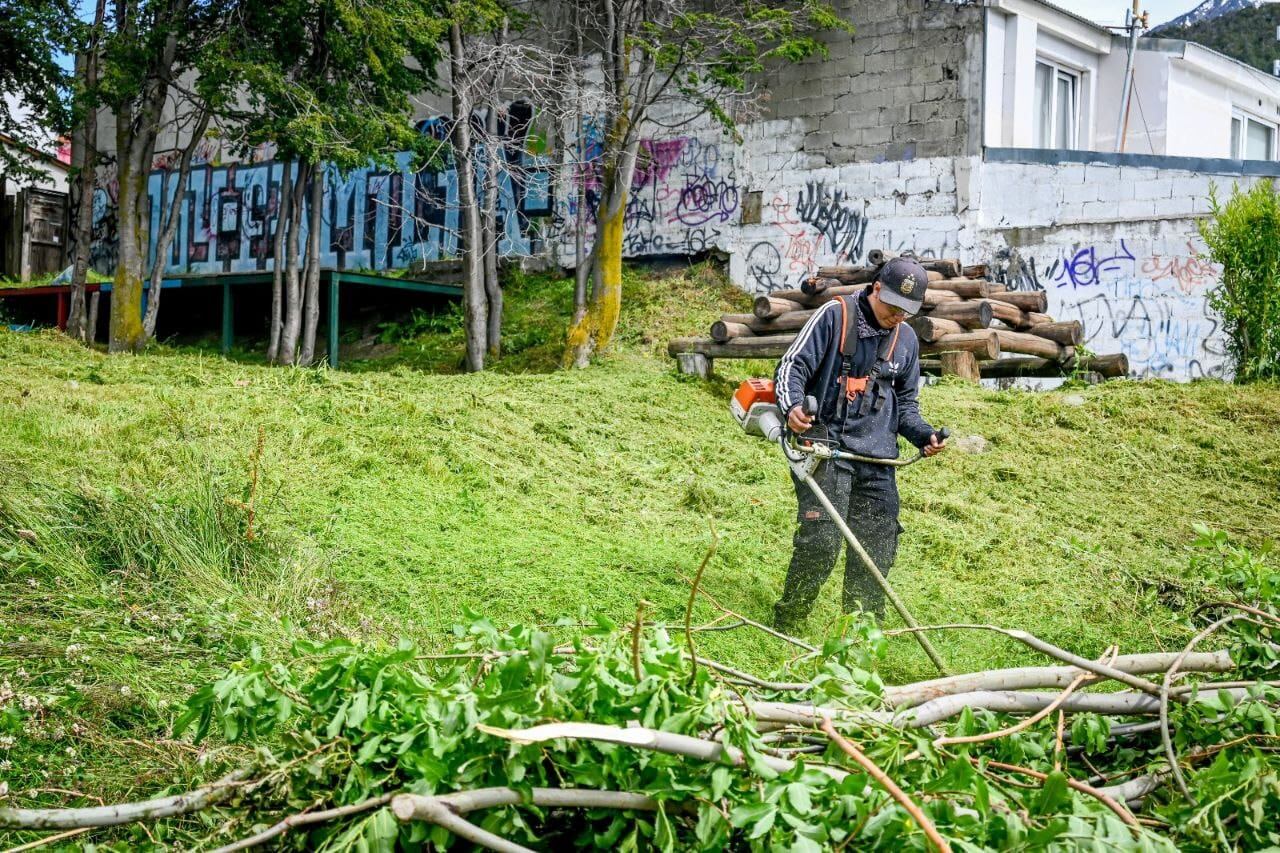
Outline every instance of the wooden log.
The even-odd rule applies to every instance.
[[[1035,312],[1028,312],[1027,315],[1029,324],[1033,326],[1056,322],[1051,316],[1045,313]]]
[[[931,317],[952,320],[969,329],[985,329],[990,326],[993,316],[991,303],[986,300],[961,300],[946,302],[924,309],[924,313]]]
[[[738,323],[748,326],[752,332],[758,335],[774,334],[785,331],[792,331],[800,329],[813,314],[814,310],[802,310],[766,320],[762,320],[753,314],[723,314],[721,320],[726,323]]]
[[[1029,315],[1021,309],[1014,305],[997,299],[993,296],[990,301],[993,317],[1005,323],[1012,329],[1024,330],[1030,328]]]
[[[931,284],[937,281],[945,280],[945,276],[941,272],[935,271],[926,271],[929,283]]]
[[[801,289],[782,289],[767,293],[768,296],[778,299],[784,299],[799,303],[803,305],[810,299],[810,295]]]
[[[1082,324],[1078,321],[1064,321],[1032,325],[1029,330],[1029,334],[1048,339],[1056,342],[1064,346],[1077,346],[1083,343],[1083,331]]]
[[[848,285],[842,284],[827,289],[809,300],[809,304],[815,307],[818,307],[841,296],[855,296],[871,285],[866,284]]]
[[[1047,293],[1043,291],[1008,291],[997,294],[992,294],[990,298],[1012,304],[1024,311],[1042,313],[1047,310]]]
[[[722,319],[713,323],[710,329],[711,338],[715,341],[720,343],[737,338],[754,336],[754,330],[745,324],[733,322],[727,322]]]
[[[955,321],[926,315],[912,317],[908,322],[922,342],[932,342],[948,334],[959,334],[965,331],[965,328]]]
[[[803,310],[804,306],[795,301],[783,298],[762,295],[755,298],[753,305],[753,312],[757,318],[768,319],[780,316],[787,313]]]
[[[953,279],[942,279],[938,281],[930,281],[928,286],[930,290],[934,289],[948,291],[967,299],[986,298],[990,292],[989,282],[960,278]]]
[[[944,336],[935,342],[921,344],[920,350],[921,354],[937,354],[945,352],[958,351],[971,352],[980,359],[991,360],[998,358],[1000,354],[1000,344],[996,332],[988,330]]]
[[[1055,378],[1084,373],[1095,373],[1106,378],[1121,378],[1128,375],[1128,359],[1123,353],[1075,359],[1067,365],[1048,359],[1030,356],[1011,356],[980,362],[979,368],[983,378]],[[922,372],[936,375],[941,372],[940,359],[921,359],[920,363]]]
[[[878,270],[872,267],[852,266],[839,266],[835,267],[820,267],[817,271],[816,275],[821,278],[830,278],[838,280],[841,284],[863,284],[873,282],[876,277]]]
[[[986,279],[989,275],[989,266],[986,264],[977,264],[962,267],[962,275],[967,278]]]
[[[948,278],[957,278],[962,276],[962,265],[958,259],[920,259],[920,263],[926,271],[933,270],[943,273]]]
[[[961,301],[962,297],[949,291],[931,289],[926,291],[923,301],[924,308],[930,308],[941,304],[957,302]]]
[[[1126,355],[1122,353],[1103,355],[1096,355],[1090,358],[1079,360],[1081,369],[1095,371],[1107,378],[1120,378],[1129,376],[1129,363]]]
[[[877,267],[882,265],[888,261],[899,256],[897,252],[880,249],[873,249],[868,251],[867,256],[868,263]]]
[[[945,376],[956,376],[971,382],[978,382],[981,377],[976,357],[972,352],[964,351],[952,351],[940,353],[940,375]]]
[[[794,333],[736,339],[723,343],[719,343],[708,338],[680,338],[669,341],[668,354],[675,358],[681,353],[692,352],[701,354],[711,359],[722,358],[774,358],[782,356],[794,341]]]
[[[1054,341],[1033,335],[1003,330],[994,330],[1000,341],[1001,351],[1011,352],[1051,359],[1062,363],[1066,354],[1062,345]]]
[[[839,279],[814,276],[809,278],[805,279],[800,288],[802,293],[807,296],[812,296],[820,294],[830,287],[842,284]]]
[[[989,293],[1003,293],[1008,291],[1008,287],[1006,285],[997,283],[989,282]]]

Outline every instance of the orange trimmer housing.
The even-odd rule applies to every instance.
[[[778,409],[774,382],[770,379],[754,378],[742,382],[731,400],[730,408],[732,413],[741,426],[750,434],[762,436],[776,441],[782,433],[783,423],[781,415]]]

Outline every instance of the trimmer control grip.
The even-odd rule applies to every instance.
[[[944,427],[937,430],[936,433],[939,443],[945,442],[950,437],[951,433],[950,428]]]
[[[818,415],[818,404],[815,396],[810,395],[805,397],[802,406],[802,411],[804,414],[812,417]]]

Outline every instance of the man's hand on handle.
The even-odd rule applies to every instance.
[[[929,444],[921,448],[921,452],[927,457],[931,457],[945,450],[946,446],[946,438],[939,439],[939,434],[936,432],[931,435]]]
[[[805,413],[803,404],[796,404],[790,411],[787,418],[787,422],[790,429],[797,434],[803,433],[810,429],[814,421],[814,416]]]

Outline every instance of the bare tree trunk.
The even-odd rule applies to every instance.
[[[298,162],[298,170],[292,192],[292,214],[289,221],[286,239],[286,260],[284,286],[285,294],[285,316],[278,356],[278,363],[288,365],[294,364],[302,322],[301,318],[302,300],[299,272],[299,235],[302,212],[302,201],[311,167],[304,162]]]
[[[141,219],[142,212],[140,199],[145,195],[145,175],[139,176],[136,153],[139,143],[128,131],[133,122],[133,109],[120,110],[117,117],[118,187],[117,205],[119,249],[110,302],[109,352],[137,352],[145,342],[141,313],[142,273],[145,260],[145,227]]]
[[[143,321],[144,332],[147,340],[154,338],[160,302],[162,281],[167,264],[166,259],[176,233],[184,197],[189,179],[194,151],[201,141],[208,126],[210,118],[209,110],[202,106],[199,118],[192,130],[192,134],[180,157],[176,188],[172,201],[169,205],[163,228],[158,240],[152,267],[147,306]],[[162,188],[161,211],[165,209],[165,200]]]
[[[460,25],[454,22],[450,28],[450,63],[453,118],[453,153],[456,167],[463,248],[462,252],[466,345],[466,371],[473,372],[483,370],[488,335],[487,300],[484,284],[482,255],[483,249],[479,212],[476,205],[470,121],[471,108],[463,65],[464,51]]]
[[[96,342],[96,333],[98,325],[100,300],[101,292],[95,291],[89,295],[88,304],[88,316],[85,331],[84,339],[87,344],[91,345]]]
[[[151,164],[178,45],[178,33],[170,30],[156,59],[156,64],[146,81],[137,108],[129,105],[117,111],[116,143],[118,185],[119,255],[111,296],[109,352],[139,352],[146,342],[142,319],[141,300],[150,225],[150,214],[147,192],[147,172]],[[166,28],[179,12],[180,4],[174,0],[156,25]]]
[[[576,210],[575,215],[575,278],[573,326],[579,325],[587,312],[587,287],[589,268],[586,262],[585,239],[586,224],[585,165],[583,158],[585,147],[582,137],[585,132],[585,122],[580,111],[577,124],[577,168],[571,178],[575,183]]]
[[[587,285],[589,270],[585,262],[586,199],[585,194],[586,179],[585,146],[585,112],[582,96],[582,81],[580,75],[575,75],[575,94],[577,102],[576,155],[576,167],[570,174],[575,183],[574,191],[576,200],[575,219],[575,283],[573,320],[570,328],[580,325],[587,309]],[[575,49],[574,57],[580,61],[583,52],[582,35],[580,24],[581,6],[575,5],[575,20],[574,27]]]
[[[291,217],[292,175],[292,164],[285,160],[277,201],[278,208],[273,243],[273,286],[268,348],[266,356],[269,363],[273,363],[277,361],[283,326],[283,291],[285,234]]]
[[[325,179],[323,167],[319,164],[313,168],[310,192],[309,224],[304,304],[304,324],[300,363],[309,367],[315,359],[315,345],[319,314],[319,287],[321,258],[320,254],[321,248],[320,234],[322,222],[321,218]]]
[[[73,162],[79,170],[76,177],[77,201],[74,231],[75,244],[67,334],[78,340],[92,340],[87,321],[85,307],[85,292],[91,247],[92,233],[93,198],[96,182],[98,135],[97,106],[93,104],[84,114],[83,122],[73,135]],[[93,27],[87,52],[83,57],[77,57],[77,65],[83,68],[84,91],[92,92],[97,86],[98,44],[105,16],[105,0],[97,0]]]
[[[499,358],[501,351],[501,339],[503,308],[503,295],[498,276],[498,252],[500,236],[497,232],[497,198],[499,186],[498,174],[500,161],[499,154],[498,125],[496,105],[492,104],[487,108],[485,149],[486,163],[482,228],[484,275],[484,284],[488,305],[487,328],[487,353],[489,358]]]

